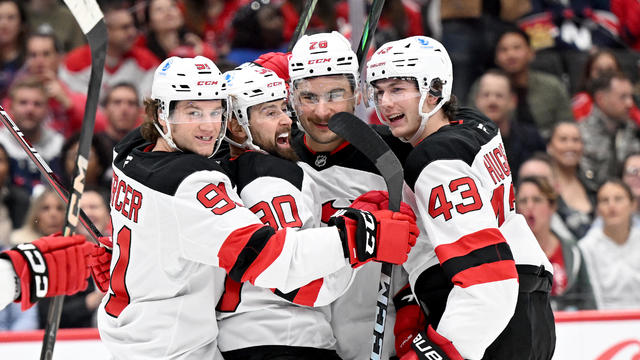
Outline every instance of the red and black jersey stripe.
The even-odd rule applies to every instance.
[[[511,249],[498,229],[484,229],[462,237],[453,243],[437,246],[435,250],[446,276],[450,279],[452,283],[463,288],[478,284],[504,280],[518,277]]]

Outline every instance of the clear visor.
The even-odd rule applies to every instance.
[[[197,123],[220,122],[226,121],[230,115],[230,105],[227,100],[217,99],[215,100],[187,100],[179,101],[168,117],[168,122],[173,124],[190,123]]]
[[[256,105],[251,106],[246,110],[250,114],[254,112],[264,119],[268,119],[270,122],[275,121],[279,119],[284,116],[291,118],[290,108],[288,105],[287,99],[280,99]]]
[[[322,76],[320,77],[296,80],[291,88],[291,104],[294,108],[298,116],[307,112],[313,112],[322,109],[338,112],[354,108],[357,94],[355,93],[356,87],[349,75],[337,75],[335,76]]]
[[[374,105],[379,118],[383,121],[388,123],[390,117],[397,115],[399,111],[403,110],[412,105],[411,102],[416,101],[415,107],[419,107],[419,101],[421,96],[414,79],[388,79],[377,81],[373,84],[367,84],[366,92],[368,103]]]

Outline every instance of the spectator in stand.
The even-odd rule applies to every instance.
[[[530,0],[503,0],[499,1],[487,0],[469,0],[462,2],[455,0],[442,0],[437,2],[429,0],[428,10],[438,13],[434,14],[441,23],[441,30],[436,26],[431,26],[435,38],[441,34],[443,44],[448,51],[452,60],[455,77],[453,84],[453,92],[463,104],[473,101],[473,97],[467,97],[470,88],[473,83],[484,71],[492,66],[494,58],[494,49],[499,36],[505,28],[517,19],[531,10]]]
[[[633,104],[632,93],[632,83],[622,72],[607,72],[591,81],[591,93],[594,100],[594,104],[591,113],[584,121],[579,124],[584,144],[584,154],[581,160],[581,166],[586,172],[587,177],[593,179],[598,186],[608,178],[618,176],[622,160],[629,154],[636,151],[640,151],[640,141],[637,135],[638,128],[629,117],[629,112]]]
[[[60,53],[66,53],[77,47],[81,46],[86,43],[84,34],[69,9],[60,0],[28,0],[27,5],[29,25],[32,32],[45,28],[50,29],[61,44]]]
[[[554,192],[558,193],[557,175],[551,157],[546,153],[539,152],[536,153],[522,164],[518,173],[518,178],[521,179],[528,177],[542,177],[553,187]],[[554,232],[562,234],[571,234],[571,232],[556,210],[551,217],[551,228]],[[561,203],[562,199],[557,202]]]
[[[107,124],[106,128],[103,132],[99,132],[94,136],[102,138],[106,148],[110,150],[108,156],[108,163],[111,164],[112,152],[113,147],[128,133],[141,123],[140,118],[142,109],[140,105],[140,100],[135,86],[128,82],[125,82],[116,84],[108,90],[104,98],[103,107],[107,120]]]
[[[621,36],[630,47],[637,51],[640,51],[640,2],[636,0],[611,0],[610,3],[611,10],[617,17],[620,23],[620,28]]]
[[[41,81],[46,92],[49,107],[51,111],[49,126],[55,130],[66,136],[80,130],[83,119],[86,100],[86,94],[73,91],[59,79],[58,74],[62,53],[58,42],[53,32],[49,31],[33,32],[27,37],[26,48],[26,59],[25,64],[16,77],[31,76]],[[99,109],[96,116],[96,131],[104,130],[106,120],[103,114]],[[4,104],[8,107],[9,101]]]
[[[608,179],[598,188],[597,199],[597,211],[603,222],[603,226],[594,226],[578,244],[584,255],[594,292],[598,309],[640,309],[640,227],[632,221],[632,215],[636,207],[635,201],[632,193],[628,186],[619,179]]]
[[[573,114],[576,121],[581,122],[590,114],[593,106],[593,100],[588,91],[591,81],[606,72],[616,71],[621,72],[622,68],[618,60],[612,51],[605,49],[600,49],[590,54],[585,65],[578,87],[579,92],[574,95],[571,101]],[[636,124],[640,126],[640,111],[634,103],[629,114]]]
[[[9,238],[12,231],[22,226],[29,206],[30,198],[27,192],[11,183],[9,157],[5,148],[0,143],[0,249],[8,248],[10,244]]]
[[[18,0],[0,0],[0,99],[5,97],[15,75],[23,64],[25,56],[25,39],[27,32],[27,15],[22,2]]]
[[[287,45],[284,40],[283,35],[283,17],[279,8],[269,3],[265,4],[257,1],[255,1],[239,9],[233,21],[233,27],[235,34],[232,41],[231,50],[226,59],[239,65],[257,58],[262,54],[270,52],[285,52]]]
[[[107,148],[102,139],[94,136],[92,140],[86,173],[85,174],[85,182],[86,186],[90,186],[104,190],[110,189],[110,176],[107,172],[110,168],[108,161],[108,155],[112,148]],[[75,133],[66,140],[61,150],[59,161],[56,167],[56,172],[60,177],[62,182],[66,188],[70,188],[74,173],[73,172],[76,166],[76,161],[80,133]]]
[[[521,164],[536,152],[545,150],[545,144],[534,125],[520,122],[514,117],[517,100],[515,92],[509,77],[502,71],[495,68],[486,72],[478,81],[478,88],[475,99],[475,106],[499,127],[514,182],[517,183],[517,174]]]
[[[65,138],[47,125],[48,115],[51,111],[48,105],[46,91],[41,81],[32,77],[25,77],[14,82],[9,90],[10,106],[8,110],[16,124],[30,143],[38,152],[47,163],[51,163],[59,154]],[[12,135],[7,128],[3,127],[0,131],[0,141],[6,149],[11,160],[12,179],[15,184],[24,188],[30,193],[35,185],[41,183],[41,175],[26,153]]]
[[[556,122],[573,120],[568,93],[563,83],[552,75],[531,69],[530,65],[535,55],[530,45],[529,36],[521,30],[515,27],[504,31],[498,40],[495,53],[495,63],[508,74],[516,90],[518,100],[516,114],[518,121],[531,123],[535,125],[543,138],[548,139],[552,127]],[[471,94],[475,94],[477,84],[473,85]],[[476,96],[472,95],[468,98],[472,99]]]
[[[638,205],[640,202],[640,152],[635,152],[628,155],[623,162],[622,173],[621,177],[624,183],[628,185],[632,192],[636,203],[636,207],[634,210],[634,221],[640,221],[640,205]]]
[[[595,301],[583,257],[576,243],[575,237],[570,232],[559,232],[551,228],[551,219],[557,208],[558,195],[544,177],[523,177],[518,184],[516,203],[518,212],[526,218],[528,224],[553,267],[553,284],[551,292],[551,302],[554,310],[582,310],[595,308]]]
[[[232,23],[233,17],[239,8],[251,1],[249,0],[183,0],[184,9],[185,25],[189,31],[199,36],[206,44],[213,45],[220,58],[226,56],[230,50],[230,44],[227,40],[231,38],[232,34]]]
[[[412,36],[423,35],[424,31],[419,5],[413,0],[390,0],[385,1],[375,34],[375,44],[383,44],[387,42],[393,41]],[[336,5],[335,9],[338,25],[342,27],[349,23],[349,1],[343,0]]]
[[[217,55],[213,47],[205,42],[197,35],[188,31],[184,25],[184,17],[178,6],[176,0],[151,0],[146,3],[145,8],[146,34],[144,37],[140,37],[136,44],[140,46],[148,48],[158,59],[164,59],[172,56],[189,57],[194,57],[200,55],[215,60]]]
[[[149,96],[154,72],[159,62],[155,55],[147,49],[139,46],[134,46],[138,33],[133,16],[129,10],[130,3],[125,0],[102,0],[101,7],[107,27],[108,35],[106,61],[102,81],[101,99],[106,90],[114,84],[124,81],[130,81],[134,80],[140,94],[144,96]],[[69,52],[61,66],[59,75],[61,80],[68,85],[75,92],[87,93],[91,67],[90,49],[88,44]]]
[[[573,122],[560,122],[553,128],[546,152],[550,155],[556,176],[556,189],[559,194],[557,212],[569,229],[577,239],[582,238],[590,228],[594,217],[595,201],[597,186],[593,180],[580,167],[584,146],[578,125]]]
[[[65,219],[65,204],[56,193],[52,190],[43,186],[40,186],[33,197],[26,216],[24,224],[18,229],[12,232],[10,238],[10,243],[13,246],[23,243],[29,243],[43,236],[62,231]]]

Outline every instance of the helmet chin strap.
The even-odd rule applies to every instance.
[[[183,152],[183,150],[178,147],[177,146],[172,139],[170,123],[166,120],[165,121],[167,125],[167,133],[165,134],[162,130],[162,129],[157,122],[154,122],[153,124],[159,133],[162,137],[168,144],[170,147],[177,151]]]
[[[436,112],[444,105],[445,101],[440,97],[438,104],[432,110],[425,114],[422,110],[425,101],[429,93],[424,93],[421,97],[419,104],[419,114],[421,118],[421,122],[419,127],[413,135],[409,139],[405,138],[400,138],[402,141],[407,142],[412,144],[412,145],[416,143],[422,135],[429,119]]]

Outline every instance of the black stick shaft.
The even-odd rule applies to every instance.
[[[299,39],[305,32],[307,28],[313,14],[314,9],[317,3],[317,0],[307,0],[300,16],[299,21],[293,34],[288,47],[287,51],[291,52],[296,43]]]
[[[79,200],[84,190],[85,178],[95,122],[96,113],[106,55],[107,39],[107,30],[102,13],[95,0],[64,0],[86,36],[91,50],[91,70],[84,116],[79,139],[78,152],[76,159],[76,167],[72,184],[72,192],[68,204],[63,232],[64,237],[74,233],[78,224]],[[58,330],[64,300],[64,296],[55,296],[49,308],[40,358],[42,360],[51,360]]]
[[[362,68],[365,62],[367,53],[371,44],[385,1],[383,0],[374,0],[372,4],[366,21],[358,48],[356,53],[359,65],[359,69],[363,69]]]

